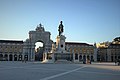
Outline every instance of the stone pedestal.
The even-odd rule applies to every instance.
[[[73,59],[73,54],[71,54],[71,53],[66,51],[65,48],[65,41],[66,37],[63,35],[59,35],[61,36],[57,36],[56,41],[56,45],[54,44],[52,44],[52,49],[50,53],[45,53],[44,56],[44,61],[42,62],[49,63],[53,63],[59,61],[63,60],[62,61],[62,62],[65,61],[72,61]]]
[[[57,36],[56,41],[56,51],[60,53],[62,53],[66,52],[65,49],[65,41],[66,37],[63,35],[59,35],[61,36]]]

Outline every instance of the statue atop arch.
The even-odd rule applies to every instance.
[[[62,34],[64,29],[62,28],[64,27],[62,23],[62,21],[60,21],[60,24],[58,28],[59,34],[59,36]]]
[[[36,31],[43,32],[45,31],[43,25],[40,23],[41,24],[37,25]]]

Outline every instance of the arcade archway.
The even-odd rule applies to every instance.
[[[14,57],[14,61],[17,61],[18,57],[17,59],[17,54],[15,54]]]
[[[0,54],[0,61],[4,60],[3,59],[3,54]]]
[[[41,41],[37,41],[35,44],[35,60],[38,61],[42,61],[43,59],[43,54],[45,49],[44,48],[44,43]]]
[[[4,57],[5,61],[8,61],[8,54],[5,54]]]
[[[9,56],[9,61],[12,61],[13,59],[13,55],[11,53]]]

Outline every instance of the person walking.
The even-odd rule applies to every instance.
[[[117,59],[115,59],[115,65],[117,65]]]

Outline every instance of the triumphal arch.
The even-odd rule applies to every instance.
[[[38,42],[42,42],[43,44],[43,49],[44,47],[43,51],[44,53],[48,53],[51,49],[52,45],[53,42],[50,38],[51,33],[47,31],[46,32],[42,24],[39,24],[36,28],[35,30],[29,31],[29,38],[25,40],[27,41],[24,42],[24,46],[23,51],[24,55],[28,55],[28,60],[33,61],[35,60],[35,43]]]

